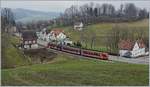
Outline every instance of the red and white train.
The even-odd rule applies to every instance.
[[[83,49],[66,46],[63,46],[50,43],[48,43],[47,47],[53,49],[58,50],[69,53],[78,55],[90,57],[104,60],[108,60],[108,53],[94,51]]]

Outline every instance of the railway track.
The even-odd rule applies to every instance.
[[[73,56],[73,58],[78,59],[82,59],[80,58],[84,59],[89,60],[101,61],[105,62],[109,62],[113,63],[113,61],[111,60],[102,60],[94,58],[84,56],[80,55],[71,54],[66,52],[61,51],[48,48],[47,49],[47,50],[52,51],[55,53],[64,54],[68,55],[69,56]]]
[[[61,51],[48,48],[46,49],[53,51],[57,53],[61,53],[66,54],[71,56],[75,56],[75,58],[81,58],[88,59],[92,60],[90,59],[100,61],[113,62],[117,61],[122,62],[136,64],[149,64],[149,56],[142,57],[136,58],[126,58],[114,55],[109,54],[109,60],[101,60],[92,58],[79,55],[76,55],[64,52]],[[40,43],[38,43],[39,45],[40,46],[44,48],[45,46],[46,48],[46,44],[44,45]],[[43,41],[41,41],[45,43],[47,42]]]
[[[47,47],[45,48],[50,49],[54,51],[54,50],[57,51],[65,53],[70,54],[73,56],[80,56],[81,58],[81,56],[85,58],[95,59],[108,60],[108,54],[100,52],[93,51],[82,49],[72,47],[64,46],[59,47],[61,46],[57,47],[59,46],[55,44],[52,44],[47,46],[48,43],[44,42],[45,43],[40,44],[42,43],[38,43],[41,48],[42,45],[43,48]]]

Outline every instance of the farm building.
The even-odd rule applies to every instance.
[[[135,41],[135,42],[128,39],[129,40],[121,40],[119,44],[118,45],[120,50],[119,51],[120,56],[129,57],[136,57],[141,56],[146,54],[145,49],[145,45],[143,41],[144,40],[139,40]]]
[[[31,49],[32,48],[38,48],[37,39],[37,37],[36,32],[32,31],[23,31],[21,36],[22,40],[22,44],[21,42],[23,48]]]
[[[83,30],[83,23],[81,22],[76,22],[74,25],[74,30],[80,30],[78,31]]]

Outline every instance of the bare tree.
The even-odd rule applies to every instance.
[[[13,13],[10,8],[3,8],[1,11],[1,15],[2,29],[2,33],[4,31],[8,32],[10,28],[10,27],[15,26],[15,22]]]
[[[136,18],[138,15],[138,11],[137,7],[133,4],[132,3],[129,3],[125,4],[124,12],[126,17],[127,18]]]
[[[99,22],[117,22],[128,21],[132,21],[140,19],[146,18],[148,17],[148,13],[147,13],[146,9],[141,9],[137,8],[134,4],[130,3],[124,4],[126,5],[121,4],[119,9],[117,11],[115,8],[112,4],[109,4],[105,3],[100,6],[99,4],[90,3],[88,4],[89,3],[85,4],[79,7],[74,5],[73,5],[69,8],[66,9],[65,12],[60,15],[61,16],[57,18],[57,22],[59,26],[61,22],[62,23],[64,24],[61,24],[65,26],[68,25],[73,25],[74,22],[81,21],[85,24],[93,24]]]
[[[147,18],[149,14],[148,13],[146,9],[142,9],[139,11],[139,15],[140,19]]]
[[[96,39],[96,33],[95,32],[91,32],[91,48],[92,50]]]

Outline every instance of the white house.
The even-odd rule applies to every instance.
[[[46,40],[46,34],[47,36],[46,29],[45,27],[43,30],[42,30],[38,33],[38,37],[39,39]]]
[[[63,41],[66,37],[66,35],[65,35],[63,30],[61,29],[55,29],[51,30],[51,31],[48,37],[49,37],[51,41]]]
[[[43,29],[39,34],[38,36],[40,37],[38,38],[48,42],[55,41],[61,42],[65,40],[66,38],[66,36],[63,30],[61,29],[54,29],[50,31],[48,31],[45,29]]]
[[[78,22],[74,24],[74,29],[77,30],[83,30],[83,23],[82,22]]]
[[[70,40],[68,39],[70,38],[67,38],[65,39],[63,44],[66,45],[70,45],[74,43]]]
[[[145,45],[143,41],[142,40],[138,40],[135,42],[134,42],[130,40],[124,40],[120,41],[120,43],[118,45],[120,49],[119,52],[120,56],[131,57],[136,57],[141,56],[146,54],[145,49]]]

